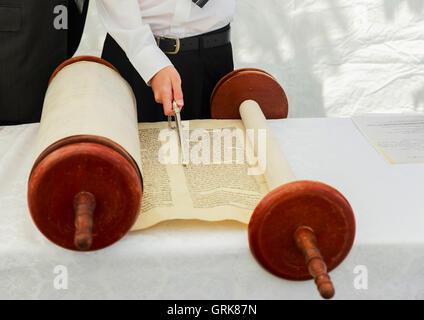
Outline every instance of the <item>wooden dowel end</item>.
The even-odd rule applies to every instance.
[[[331,280],[327,272],[327,267],[319,250],[317,247],[317,243],[314,231],[310,228],[306,226],[301,226],[295,231],[294,235],[294,239],[298,247],[303,253],[308,270],[311,275],[315,280],[318,290],[321,296],[326,299],[329,299],[333,297],[335,293],[335,290]]]
[[[75,227],[76,229],[74,237],[74,243],[77,249],[82,251],[89,250],[91,247],[93,238],[92,233],[93,220],[93,216],[96,205],[96,201],[94,195],[88,192],[80,192],[74,197],[73,204],[75,215]]]

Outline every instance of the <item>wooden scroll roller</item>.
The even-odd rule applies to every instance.
[[[263,70],[250,68],[236,70],[223,77],[215,87],[211,95],[210,101],[211,111],[211,115],[213,119],[240,119],[239,107],[243,101],[254,98],[256,102],[260,105],[264,114],[267,119],[277,119],[286,118],[288,114],[288,101],[285,92],[273,76]]]
[[[211,108],[214,118],[242,118],[246,129],[267,129],[267,154],[265,175],[270,191],[259,203],[252,214],[248,228],[248,236],[250,248],[257,261],[267,270],[277,276],[291,280],[305,280],[313,278],[322,297],[327,299],[334,296],[335,290],[328,273],[340,264],[348,254],[353,244],[355,233],[355,223],[353,211],[345,197],[335,189],[323,183],[314,181],[296,181],[290,167],[266,122],[266,115],[282,118],[287,116],[287,99],[284,91],[270,75],[262,71],[254,69],[244,69],[232,73],[224,78],[217,86],[211,100]]]
[[[36,158],[30,174],[28,185],[28,203],[32,218],[41,232],[54,243],[67,249],[84,251],[101,249],[116,242],[128,232],[138,217],[142,196],[142,188],[141,161],[135,100],[131,88],[113,67],[105,61],[98,58],[85,56],[71,59],[59,66],[51,78],[44,102],[43,111],[35,149]]]

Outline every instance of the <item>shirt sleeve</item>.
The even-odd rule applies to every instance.
[[[128,58],[145,82],[149,84],[154,75],[159,71],[172,64],[166,55],[160,49],[157,44],[150,27],[148,24],[143,23],[138,0],[96,0],[99,15],[107,31],[121,47],[125,51]]]

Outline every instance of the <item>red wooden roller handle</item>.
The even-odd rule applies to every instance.
[[[91,248],[93,238],[92,233],[93,220],[93,216],[96,205],[96,201],[94,195],[88,192],[80,192],[74,197],[73,204],[75,215],[75,227],[76,229],[74,239],[74,243],[77,249],[82,251],[87,250]]]
[[[298,248],[301,250],[305,258],[305,261],[309,272],[314,279],[321,296],[326,299],[329,299],[333,297],[335,293],[335,289],[327,272],[327,267],[319,250],[317,247],[317,243],[314,231],[310,228],[305,226],[301,226],[296,230],[294,234],[294,238]]]

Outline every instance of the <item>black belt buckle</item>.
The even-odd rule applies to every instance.
[[[193,2],[201,8],[202,8],[206,5],[209,0],[192,0]]]

